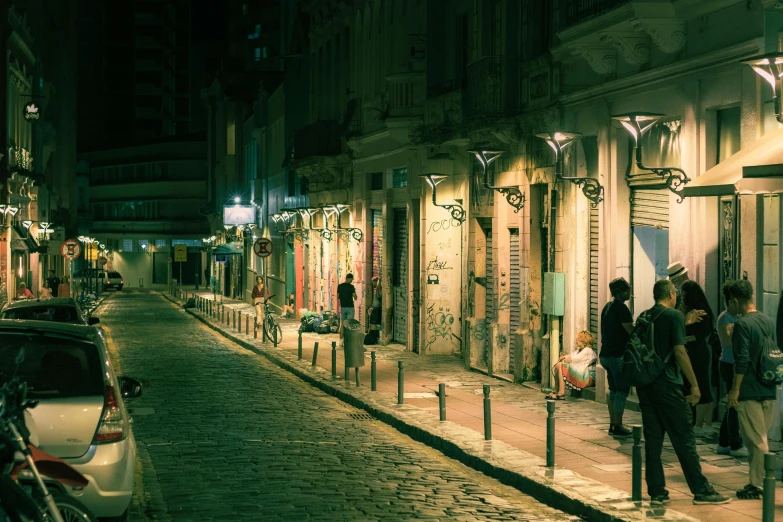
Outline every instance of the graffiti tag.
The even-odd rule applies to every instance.
[[[428,262],[427,271],[432,270],[438,271],[443,270],[451,270],[454,268],[448,266],[448,260],[441,260],[436,256]]]
[[[450,228],[455,227],[461,227],[461,222],[453,218],[449,219],[445,219],[438,221],[434,221],[428,226],[427,234],[435,232],[444,231]]]

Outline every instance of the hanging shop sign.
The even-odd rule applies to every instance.
[[[40,109],[38,105],[33,102],[29,102],[25,107],[24,113],[24,117],[26,121],[31,122],[37,121],[40,117]]]
[[[223,224],[233,226],[251,224],[256,223],[255,207],[251,205],[229,205],[224,207],[224,211]]]

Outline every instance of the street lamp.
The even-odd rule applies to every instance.
[[[148,249],[148,245],[146,244],[142,244],[141,247],[144,253],[151,257],[152,253],[147,250]]]
[[[751,66],[756,73],[769,83],[773,91],[773,100],[775,115],[778,122],[783,123],[783,114],[781,114],[781,84],[783,76],[783,53],[775,52],[753,57],[741,62]]]
[[[432,202],[434,206],[442,207],[443,208],[450,212],[452,219],[456,220],[460,225],[466,220],[466,213],[463,207],[459,203],[449,204],[438,204],[436,201],[436,188],[438,184],[448,177],[447,175],[430,173],[431,174],[420,174],[419,177],[425,179],[432,189]]]
[[[676,167],[649,167],[644,165],[642,161],[642,136],[661,119],[664,115],[656,113],[632,112],[612,116],[612,119],[620,122],[633,138],[635,142],[635,164],[638,169],[648,171],[660,177],[665,183],[668,189],[678,196],[678,203],[683,202],[683,197],[680,193],[685,184],[691,181],[683,169]]]
[[[342,212],[348,209],[350,205],[342,204],[335,204],[328,207],[334,214],[335,212],[337,217],[336,219],[337,231],[343,231],[347,234],[350,234],[353,239],[360,243],[363,238],[363,233],[361,229],[351,227],[347,228],[343,228],[341,225],[341,218]]]
[[[563,176],[564,164],[563,151],[570,145],[577,140],[581,138],[582,134],[574,132],[546,132],[536,134],[536,136],[546,141],[553,150],[555,154],[555,160],[556,180],[567,180],[581,188],[584,196],[591,202],[591,205],[594,209],[603,199],[603,193],[604,189],[596,178]]]
[[[508,186],[490,186],[488,178],[488,169],[489,165],[501,156],[506,151],[476,149],[466,151],[473,153],[482,166],[483,170],[483,184],[484,188],[494,190],[505,196],[508,203],[515,209],[514,212],[517,213],[524,207],[525,199],[525,195],[520,191],[518,187]]]

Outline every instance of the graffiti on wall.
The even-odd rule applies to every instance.
[[[428,263],[427,270],[430,271],[453,270],[453,266],[449,266],[449,260],[435,255]]]
[[[449,308],[440,306],[436,307],[434,303],[431,303],[426,306],[425,331],[424,348],[425,351],[439,340],[452,341],[455,337],[452,330],[455,319]]]
[[[475,320],[474,324],[468,326],[470,331],[470,337],[477,341],[484,341],[488,334],[488,330],[489,322],[484,318],[480,318]]]
[[[452,219],[445,219],[437,221],[432,221],[429,225],[427,229],[427,234],[442,232],[451,228],[456,228],[461,226],[461,222],[455,219],[451,218]]]

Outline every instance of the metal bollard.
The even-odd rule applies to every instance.
[[[301,328],[298,333],[298,360],[302,360],[302,333]]]
[[[398,405],[404,404],[404,364],[402,361],[398,361]]]
[[[483,385],[483,391],[484,397],[483,401],[484,409],[484,424],[485,440],[492,440],[491,413],[490,390],[490,385]]]
[[[254,339],[257,339],[257,333],[258,325],[256,320],[255,319],[257,318],[254,318],[254,331],[253,335]]]
[[[356,387],[358,387],[360,386],[359,367],[355,368],[355,377]]]
[[[777,462],[777,455],[773,453],[766,453],[764,457],[765,478],[763,484],[762,522],[773,522],[775,519],[775,490],[776,480],[774,475]]]
[[[547,427],[546,466],[551,468],[555,466],[555,420],[554,415],[556,406],[554,400],[547,400]]]
[[[238,311],[234,310],[232,312],[232,321],[231,325],[232,329],[236,327],[237,312]]]
[[[240,309],[237,313],[237,317],[236,326],[238,332],[241,333],[241,317],[242,313]]]
[[[312,363],[312,367],[316,367],[317,363],[317,356],[318,352],[319,342],[315,342],[314,345]],[[334,377],[334,373],[333,371],[333,375]]]
[[[336,346],[336,342],[332,341],[331,344],[332,351],[331,352],[331,368],[332,378],[336,380],[337,370],[337,359]]]
[[[632,426],[633,436],[632,459],[632,501],[642,501],[642,446],[641,442],[642,434],[642,426]]]
[[[439,397],[439,407],[440,421],[446,421],[446,397],[445,384],[439,384],[439,389],[438,393]]]
[[[376,355],[376,351],[371,351],[371,391],[377,391],[377,372]]]
[[[248,314],[246,314],[246,318],[245,325],[246,326],[245,330],[245,334],[248,335],[249,335],[249,325],[250,315]]]

